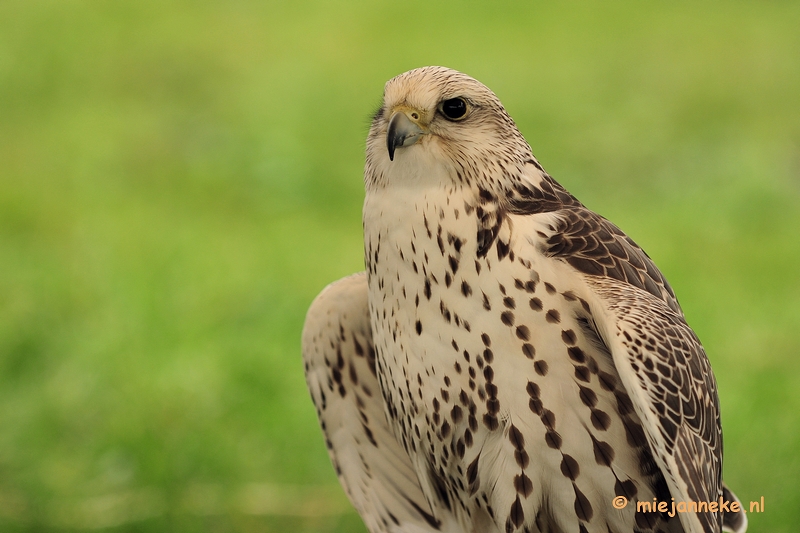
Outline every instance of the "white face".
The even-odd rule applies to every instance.
[[[474,183],[494,180],[483,171],[480,176],[469,176],[480,168],[499,169],[495,163],[516,163],[521,155],[530,154],[530,149],[496,96],[481,83],[459,72],[441,67],[427,67],[406,72],[387,82],[382,106],[374,118],[367,142],[367,157],[365,177],[367,188],[378,188],[392,185],[399,180],[405,181],[404,186],[421,181],[447,181],[441,185],[453,185],[466,180]]]

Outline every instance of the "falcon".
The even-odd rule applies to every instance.
[[[307,315],[301,342],[306,376],[331,459],[342,486],[371,533],[432,533],[745,532],[747,521],[736,497],[722,481],[722,434],[716,381],[701,343],[687,323],[672,289],[646,253],[615,225],[589,210],[546,173],[495,94],[475,79],[446,67],[423,67],[389,79],[367,138],[363,222],[366,271],[332,283],[315,299]]]

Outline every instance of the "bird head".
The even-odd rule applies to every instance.
[[[532,156],[530,148],[495,94],[480,82],[460,72],[443,67],[416,68],[386,82],[382,104],[373,119],[367,142],[366,187],[388,185],[394,181],[406,179],[450,180],[454,184],[466,181],[475,185],[496,180],[501,176],[486,176],[486,168],[502,174],[501,165],[507,170],[511,167],[522,167]]]

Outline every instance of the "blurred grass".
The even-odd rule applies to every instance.
[[[360,217],[363,139],[386,79],[413,67],[439,63],[465,71],[495,89],[548,170],[588,205],[615,221],[648,250],[673,284],[691,323],[707,347],[719,382],[725,428],[725,478],[743,500],[766,499],[766,512],[750,516],[751,531],[794,532],[800,514],[800,268],[800,4],[794,2],[486,4],[447,2],[108,2],[0,2],[0,531],[365,531],[336,484],[303,381],[298,339],[306,307],[325,283],[362,268]]]

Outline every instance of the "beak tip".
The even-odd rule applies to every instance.
[[[397,140],[395,134],[395,128],[390,124],[389,130],[387,134],[387,149],[390,161],[393,161],[396,148],[397,144]]]

